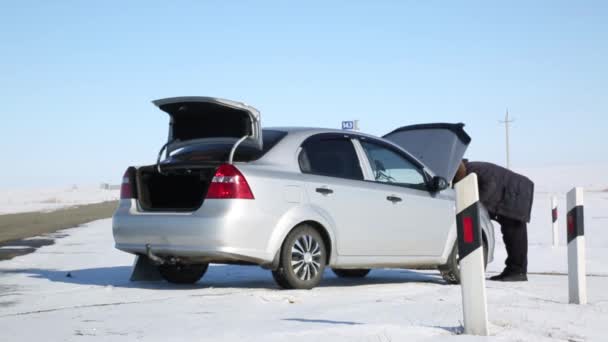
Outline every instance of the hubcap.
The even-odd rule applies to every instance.
[[[308,252],[304,254],[304,262],[308,264],[312,262],[312,254]]]
[[[291,263],[294,274],[301,280],[310,280],[316,277],[319,273],[321,264],[320,265],[322,254],[319,244],[311,235],[302,235],[295,241],[291,251]]]

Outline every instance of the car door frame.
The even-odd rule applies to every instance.
[[[362,146],[361,141],[369,141],[378,145],[385,147],[403,157],[416,166],[421,173],[426,185],[426,189],[422,190],[418,188],[411,187],[406,187],[411,189],[426,191],[432,195],[436,194],[429,190],[430,181],[434,175],[426,168],[426,166],[401,148],[385,141],[379,138],[375,138],[364,136],[357,136],[352,140],[358,155],[364,176],[365,181],[371,181],[371,182],[384,184],[392,186],[398,186],[405,187],[406,186],[387,183],[377,182],[374,176],[372,168],[367,154],[364,147]]]
[[[402,149],[390,143],[385,142],[381,139],[364,136],[358,136],[356,141],[353,142],[357,151],[359,158],[364,161],[361,163],[363,168],[365,168],[364,174],[367,182],[371,182],[381,187],[386,187],[387,194],[396,193],[414,193],[409,196],[424,196],[430,199],[443,200],[449,199],[450,196],[445,196],[438,192],[431,191],[429,184],[432,176],[422,163]],[[395,184],[380,182],[376,181],[367,153],[361,142],[362,141],[367,141],[389,149],[413,164],[421,174],[425,182],[425,190],[417,187],[400,184]],[[397,255],[391,254],[390,257],[402,257],[406,258],[413,257],[438,257],[444,254],[446,244],[451,240],[450,233],[451,227],[446,226],[445,239],[441,244],[441,249],[432,254],[414,255],[405,253],[402,255]]]
[[[358,143],[356,135],[347,133],[327,132],[323,132],[319,133],[316,133],[305,138],[300,144],[297,150],[296,159],[298,166],[299,171],[303,174],[320,176],[344,179],[355,181],[365,181],[367,176],[369,176],[365,166],[361,163],[365,160],[360,157],[360,152],[357,148],[356,142]],[[332,138],[337,138],[344,139],[350,141],[355,151],[358,161],[363,177],[363,179],[356,179],[340,177],[336,176],[319,174],[315,173],[311,173],[303,171],[300,164],[300,156],[304,149],[304,145],[310,141],[325,139],[330,139]]]
[[[341,187],[347,187],[356,192],[366,192],[369,187],[370,183],[365,180],[369,177],[369,172],[363,163],[367,160],[361,158],[360,151],[357,150],[358,136],[355,134],[331,132],[325,132],[312,135],[303,140],[300,144],[297,155],[298,167],[302,175],[306,176],[305,183],[319,183],[322,187],[326,186],[332,190],[332,196],[339,195],[340,197],[341,191],[333,192],[333,189]],[[355,153],[360,170],[362,174],[362,178],[355,179],[309,172],[305,172],[300,165],[300,156],[304,149],[304,145],[309,141],[317,139],[331,139],[334,138],[343,139],[350,143]],[[371,226],[364,221],[372,219],[362,210],[365,205],[357,206],[358,210],[350,210],[348,214],[356,213],[361,216],[357,219],[345,218],[342,210],[335,212],[328,211],[328,208],[315,206],[319,213],[326,218],[328,222],[332,222],[335,239],[335,252],[337,257],[366,257],[359,248],[353,247],[353,240],[357,240],[357,233],[364,231],[366,227]],[[305,186],[310,202],[313,203],[312,196],[317,196],[310,189],[308,184]],[[365,200],[365,196],[352,196],[348,198],[356,202]],[[342,224],[350,221],[354,223],[347,225]],[[340,205],[348,206],[347,202]]]

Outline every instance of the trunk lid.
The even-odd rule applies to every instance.
[[[161,99],[152,101],[158,108],[170,115],[170,123],[167,150],[167,155],[176,150],[186,146],[231,143],[235,143],[244,136],[248,136],[241,144],[262,150],[262,133],[259,110],[240,102],[210,97],[193,97],[177,97]]]
[[[382,137],[396,144],[404,149],[413,155],[426,165],[437,176],[445,178],[448,182],[452,181],[461,160],[471,140],[470,136],[464,131],[464,124],[460,123],[456,124],[444,123],[431,123],[406,126],[396,129]]]

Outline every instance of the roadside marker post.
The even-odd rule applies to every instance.
[[[568,272],[569,294],[569,303],[574,304],[587,304],[586,283],[585,250],[584,225],[584,217],[583,188],[577,187],[571,190],[567,195],[567,231],[568,253]]]
[[[485,270],[481,228],[480,223],[480,208],[477,175],[472,173],[455,184],[456,196],[456,207],[457,233],[460,273],[463,304],[464,328],[465,334],[485,336],[489,335],[488,323],[487,300],[485,282]]]
[[[559,242],[558,235],[559,231],[558,226],[559,228],[558,221],[558,209],[557,200],[556,196],[552,196],[551,203],[552,228],[552,234],[553,240],[552,246],[554,247],[558,247]]]

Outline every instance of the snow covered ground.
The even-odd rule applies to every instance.
[[[608,162],[597,162],[595,163],[567,164],[548,166],[523,168],[514,170],[531,178],[535,183],[535,191],[542,193],[565,193],[574,186],[584,187],[586,191],[599,192],[601,191],[608,192]]]
[[[340,280],[328,271],[320,287],[307,291],[284,291],[277,288],[269,272],[258,267],[213,265],[198,285],[179,286],[161,282],[128,282],[133,257],[113,249],[110,219],[92,222],[82,227],[61,231],[68,236],[56,240],[56,244],[40,248],[34,253],[0,263],[0,341],[72,340],[129,341],[135,340],[160,341],[190,341],[194,340],[225,341],[443,341],[447,339],[457,341],[605,341],[608,321],[608,243],[608,192],[586,192],[585,197],[588,285],[589,304],[581,306],[568,304],[565,234],[565,195],[560,196],[561,235],[559,248],[551,248],[550,193],[540,192],[536,196],[532,222],[529,227],[530,252],[529,261],[531,274],[527,283],[487,283],[491,337],[483,338],[462,335],[461,287],[445,285],[436,271],[374,270],[365,280]],[[498,241],[495,261],[488,268],[489,274],[502,270],[505,253],[502,242]]]
[[[0,190],[0,214],[6,214],[37,211],[49,211],[72,206],[117,200],[120,194],[120,190],[105,190],[100,188],[100,186],[67,186],[62,188],[34,189]]]

